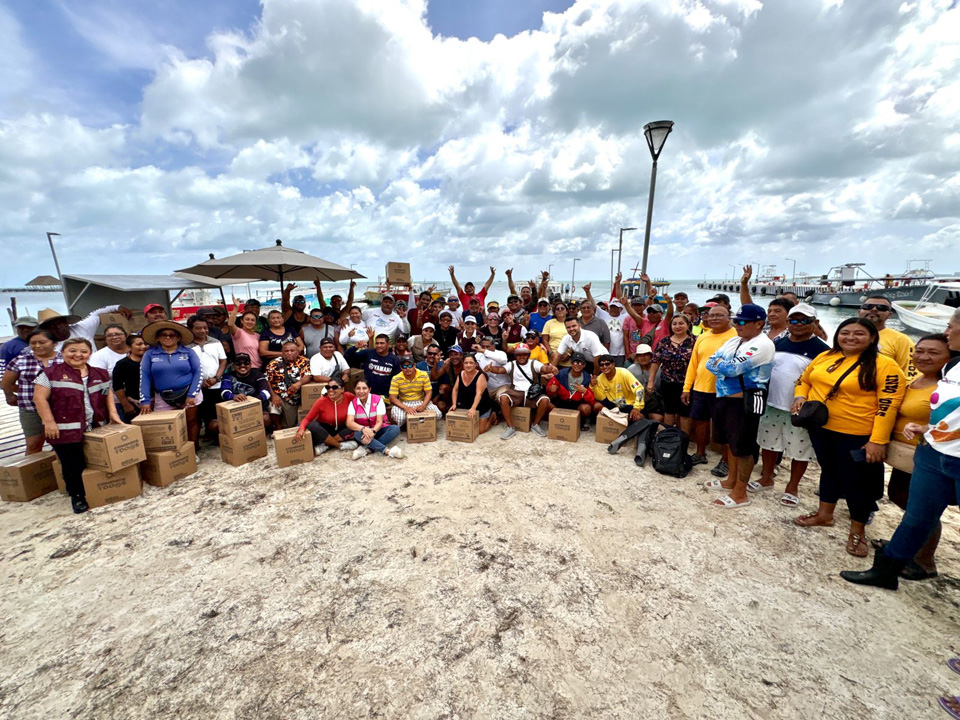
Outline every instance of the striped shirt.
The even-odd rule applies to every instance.
[[[43,371],[44,365],[37,359],[32,350],[28,347],[10,362],[6,370],[19,373],[17,380],[17,397],[18,407],[23,410],[36,411],[34,400],[34,382]],[[58,350],[50,364],[63,363],[63,356]]]
[[[408,380],[402,372],[392,378],[390,388],[390,396],[396,396],[403,404],[412,403],[419,403],[423,401],[426,396],[427,391],[431,389],[430,379],[427,373],[422,370],[416,370],[413,379]]]

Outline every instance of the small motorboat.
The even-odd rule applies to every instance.
[[[960,282],[940,282],[930,284],[920,301],[892,301],[892,306],[896,312],[900,321],[906,326],[916,331],[926,333],[940,333],[944,331],[949,320],[960,305]],[[934,302],[930,299],[939,291],[945,294],[944,303]]]

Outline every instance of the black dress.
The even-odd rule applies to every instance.
[[[470,384],[466,383],[463,377],[463,373],[460,374],[460,384],[457,397],[457,409],[468,410],[472,408],[475,398],[477,390],[477,382],[482,373],[479,371]],[[483,415],[492,410],[493,406],[488,394],[484,392],[477,407],[477,411],[479,415]]]

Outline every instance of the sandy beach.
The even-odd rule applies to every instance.
[[[940,579],[902,584],[898,593],[848,585],[836,572],[869,564],[844,553],[848,516],[838,507],[836,528],[809,531],[792,525],[796,511],[778,505],[782,482],[742,511],[715,511],[700,483],[710,477],[706,465],[680,481],[634,466],[631,451],[610,457],[589,431],[574,445],[523,434],[503,443],[496,428],[471,446],[443,441],[407,446],[408,458],[349,460],[349,453],[329,452],[308,465],[278,470],[273,454],[237,469],[221,463],[216,448],[203,450],[199,473],[165,489],[146,486],[141,497],[74,516],[65,497],[54,493],[28,504],[0,504],[0,611],[5,619],[0,640],[0,716],[11,718],[672,718],[922,718],[943,716],[934,701],[942,693],[960,694],[960,679],[943,664],[960,649],[960,517],[949,510],[939,556]],[[868,535],[889,538],[901,512],[886,501]],[[801,510],[815,508],[813,479],[801,485]]]

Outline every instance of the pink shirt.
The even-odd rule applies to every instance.
[[[238,332],[232,336],[235,353],[247,353],[251,359],[251,368],[262,368],[262,362],[259,353],[259,333],[250,333],[242,329],[238,329]]]
[[[642,327],[638,328],[635,320],[631,316],[626,319],[623,324],[624,330],[628,332],[626,352],[628,356],[632,356],[636,351],[637,346],[640,344],[640,339],[654,329],[654,324],[645,318],[643,320]],[[656,327],[651,347],[655,348],[659,340],[670,335],[670,331],[669,324],[662,320]]]

